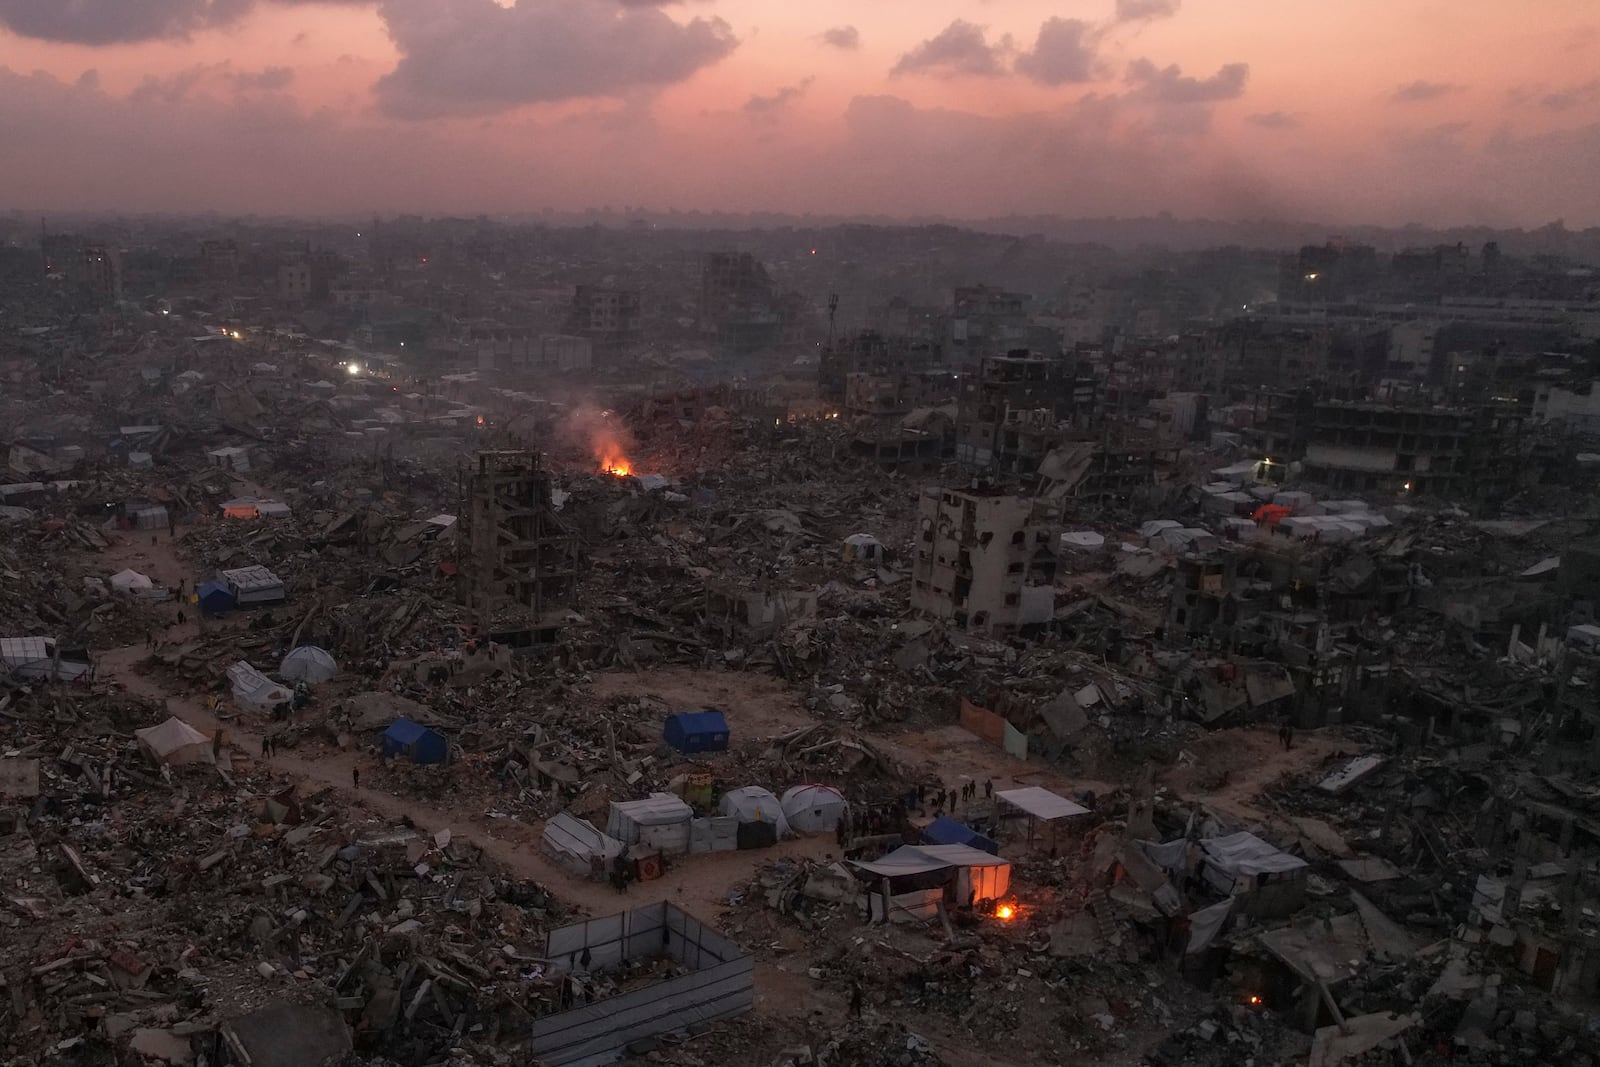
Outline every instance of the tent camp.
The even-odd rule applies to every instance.
[[[798,833],[824,833],[834,831],[839,821],[847,815],[848,803],[839,791],[830,786],[815,784],[804,784],[791,787],[782,795],[782,810],[791,827]]]
[[[940,902],[950,906],[963,906],[971,902],[999,899],[1009,892],[1010,862],[983,851],[958,844],[924,845],[901,847],[874,861],[851,861],[854,868],[869,877],[869,906],[872,919],[882,921],[886,914],[892,920],[931,918]]]
[[[328,681],[338,674],[338,666],[332,655],[320,647],[309,645],[302,645],[291,650],[280,663],[279,675],[289,681],[304,681],[310,684],[317,684]]]
[[[201,583],[196,589],[195,599],[201,611],[208,616],[218,616],[226,614],[236,606],[234,595],[227,585],[220,581],[213,580]]]
[[[403,756],[418,764],[437,764],[446,762],[448,758],[448,742],[444,735],[432,729],[405,718],[399,718],[384,731],[381,742],[382,756]]]
[[[541,838],[541,850],[547,857],[575,875],[581,877],[603,877],[611,860],[623,851],[623,843],[602,833],[588,822],[562,811],[547,822]]]
[[[717,752],[728,750],[730,731],[722,712],[713,710],[680,713],[668,716],[664,726],[663,739],[680,753]]]
[[[148,576],[131,569],[125,569],[110,576],[109,583],[111,588],[117,592],[136,596],[146,594],[154,589],[154,584]]]
[[[291,688],[268,678],[245,661],[238,661],[227,669],[227,676],[231,686],[234,699],[240,704],[259,710],[266,710],[292,700],[293,694]]]
[[[30,637],[0,638],[0,673],[17,681],[45,680],[70,681],[93,674],[93,666],[85,649],[64,649],[55,638],[41,636]]]
[[[610,803],[606,833],[627,845],[639,845],[669,853],[684,853],[689,851],[690,826],[694,813],[690,806],[672,794],[656,792],[641,800]]]
[[[739,848],[762,847],[775,843],[777,839],[791,831],[778,797],[762,786],[746,786],[724,793],[719,803],[719,814],[736,818],[739,823]]]
[[[998,855],[999,847],[998,843],[960,822],[947,816],[940,816],[922,830],[922,838],[925,843],[938,845],[947,844],[959,844],[983,851],[993,855]]]
[[[177,765],[200,762],[214,763],[210,739],[190,725],[177,717],[170,717],[159,725],[135,731],[135,738],[140,749],[156,763]]]

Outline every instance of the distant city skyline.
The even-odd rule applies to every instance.
[[[1543,0],[1529,8],[1493,0],[1083,0],[1079,2],[686,0],[382,0],[0,0],[0,208],[331,215],[370,211],[474,214],[596,207],[972,218],[1024,215],[1316,219],[1332,224],[1540,226],[1559,217],[1575,229],[1600,222],[1600,9],[1590,0]]]

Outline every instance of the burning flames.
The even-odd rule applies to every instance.
[[[633,472],[631,461],[621,454],[607,452],[600,457],[600,469],[604,473],[619,477],[629,477]]]
[[[1011,904],[1001,904],[996,907],[994,914],[996,918],[1002,921],[1011,921],[1016,915],[1016,910]]]
[[[1253,1007],[1262,1005],[1263,1001],[1259,995],[1252,994],[1247,999],[1248,1004]]]

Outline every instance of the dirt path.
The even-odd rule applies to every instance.
[[[1264,791],[1286,775],[1306,773],[1319,767],[1331,756],[1355,751],[1350,741],[1323,731],[1297,731],[1288,750],[1283,749],[1274,726],[1260,725],[1219,731],[1208,736],[1204,744],[1194,746],[1194,763],[1173,768],[1160,778],[1161,783],[1212,808],[1224,817],[1244,821],[1269,821],[1275,817],[1271,807],[1258,800]],[[1227,781],[1216,788],[1203,788],[1200,779],[1226,769]]]

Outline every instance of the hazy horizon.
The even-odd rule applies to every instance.
[[[1013,217],[1247,222],[1317,220],[1322,227],[1537,228],[1561,218],[1571,230],[1600,224],[1600,10],[1584,0],[1544,0],[1532,14],[1492,0],[1287,4],[1277,0],[1099,0],[1071,3],[928,0],[922,4],[713,0],[652,3],[639,0],[339,0],[0,0],[0,125],[7,147],[0,202],[29,212],[354,217],[376,213],[521,216],[638,205],[651,214],[671,211],[978,223]]]

